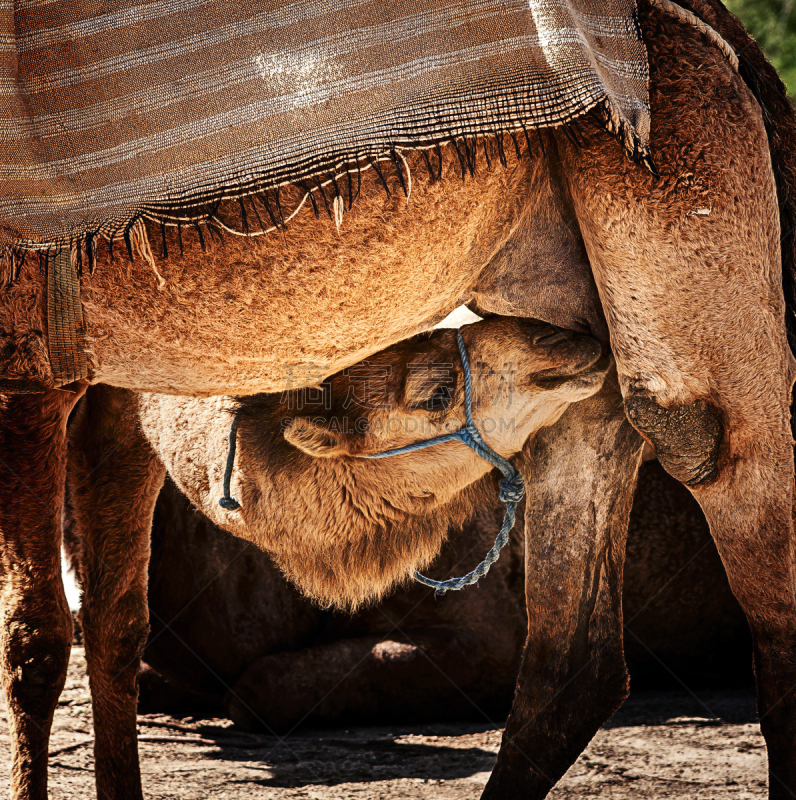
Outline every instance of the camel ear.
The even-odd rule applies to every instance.
[[[339,433],[330,430],[322,425],[314,424],[312,420],[299,417],[291,421],[290,425],[285,428],[284,437],[292,445],[313,457],[331,457],[347,454],[343,436]]]

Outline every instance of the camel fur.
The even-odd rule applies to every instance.
[[[441,329],[386,349],[353,368],[334,375],[323,387],[323,403],[308,404],[306,389],[248,398],[238,410],[237,453],[231,491],[242,506],[233,512],[220,507],[221,475],[226,459],[231,400],[223,397],[206,400],[159,395],[133,395],[143,434],[177,486],[201,510],[224,529],[265,549],[297,586],[320,604],[354,609],[382,596],[437,556],[450,525],[459,526],[497,490],[491,464],[458,441],[387,459],[371,460],[362,457],[454,431],[464,426],[464,380],[453,329]],[[555,422],[570,403],[584,399],[600,389],[608,366],[596,339],[543,324],[496,317],[461,329],[473,373],[473,418],[486,442],[506,459],[518,453],[538,430]]]
[[[104,798],[141,800],[135,737],[135,665],[147,634],[146,577],[148,523],[164,474],[121,390],[204,397],[282,391],[284,378],[302,364],[306,387],[430,326],[463,301],[593,335],[614,353],[617,379],[607,379],[598,394],[574,404],[530,443],[526,480],[536,501],[526,505],[526,545],[527,605],[541,608],[526,644],[507,732],[484,798],[544,797],[628,693],[622,642],[621,592],[625,534],[643,439],[654,446],[663,466],[692,492],[707,518],[730,582],[752,628],[761,727],[769,751],[769,797],[784,800],[796,791],[796,595],[792,514],[794,477],[789,398],[795,372],[785,329],[793,311],[796,121],[773,69],[719,0],[683,0],[739,52],[740,75],[701,30],[641,2],[638,16],[650,63],[651,147],[661,178],[632,163],[597,123],[585,118],[572,131],[543,131],[540,144],[502,168],[479,157],[475,175],[463,182],[449,146],[439,181],[422,172],[422,159],[411,159],[412,195],[387,197],[371,174],[363,182],[361,197],[341,219],[315,221],[311,208],[301,208],[283,234],[204,246],[193,235],[183,246],[169,238],[169,258],[156,263],[165,288],[145,257],[113,260],[101,244],[95,274],[83,278],[85,334],[94,381],[118,388],[93,388],[82,436],[69,446],[83,483],[74,496],[85,552],[85,632],[94,708],[97,789]],[[46,391],[30,397],[3,395],[0,459],[10,479],[0,484],[4,611],[0,656],[12,727],[14,800],[45,799],[47,734],[66,670],[70,635],[57,561],[68,445],[59,431],[85,384],[54,392],[38,366],[31,381]],[[35,353],[45,352],[30,337],[46,344],[44,277],[29,263],[0,301],[0,329]],[[403,572],[387,553],[391,577],[373,576],[373,592],[356,577],[353,599],[378,594]],[[118,513],[120,494],[139,509],[135,515]],[[321,564],[315,584],[321,594],[331,578]],[[285,196],[291,212],[301,198]]]

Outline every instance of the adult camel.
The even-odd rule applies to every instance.
[[[463,299],[484,311],[535,317],[610,341],[622,391],[588,400],[533,443],[534,500],[526,514],[528,606],[545,609],[533,622],[501,751],[485,798],[543,797],[627,694],[620,607],[623,541],[642,441],[625,417],[655,448],[662,465],[692,491],[705,513],[735,592],[753,629],[760,721],[769,751],[770,797],[784,800],[796,792],[796,608],[792,522],[793,458],[788,402],[795,369],[785,334],[782,278],[792,301],[796,124],[776,75],[738,23],[717,0],[684,0],[690,9],[722,35],[742,57],[739,76],[713,40],[688,22],[641,2],[638,14],[651,66],[652,147],[661,178],[632,163],[600,128],[585,121],[578,145],[561,131],[543,134],[544,149],[490,172],[481,158],[475,177],[462,183],[456,153],[446,147],[439,182],[423,176],[421,155],[404,153],[413,178],[411,198],[386,197],[375,171],[364,173],[360,198],[338,228],[301,209],[284,234],[202,250],[197,236],[185,241],[182,259],[176,235],[167,235],[168,260],[112,261],[101,247],[94,275],[82,277],[85,330],[95,380],[133,391],[232,395],[281,390],[287,366],[300,362],[329,375],[440,319]],[[60,577],[58,550],[66,457],[66,417],[84,386],[75,390],[3,396],[0,455],[6,476],[0,488],[4,606],[1,661],[13,738],[12,794],[16,798],[46,798],[46,750],[51,719],[65,676],[72,630]],[[83,613],[94,708],[98,789],[102,798],[141,798],[135,743],[117,748],[113,732],[134,725],[136,664],[147,630],[145,591],[149,528],[122,515],[111,521],[125,531],[123,550],[92,536],[92,520],[103,516],[119,459],[140,465],[125,489],[137,507],[152,509],[163,476],[135,429],[125,430],[112,401],[93,409],[95,436],[84,454],[94,469],[84,503],[87,542],[96,557],[88,574]],[[29,265],[3,296],[0,323],[4,331],[32,331],[6,350],[6,369],[36,356],[34,333],[44,331],[44,279]]]

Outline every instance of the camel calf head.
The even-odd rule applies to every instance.
[[[313,406],[301,401],[303,389],[282,398],[284,438],[293,446],[313,458],[363,458],[459,430],[465,423],[464,371],[454,330],[438,330],[395,345],[332,377],[323,388],[324,398]],[[601,387],[606,365],[600,360],[600,346],[594,339],[542,323],[499,318],[461,329],[471,370],[473,420],[487,444],[507,458],[519,452],[530,436],[558,419],[569,404],[589,396]],[[467,485],[490,470],[490,466],[465,446],[451,441],[427,450],[402,455],[389,462],[370,462],[355,467],[366,484],[375,481],[382,496],[401,509],[415,514],[448,502]]]
[[[222,413],[218,401],[148,395],[140,401],[142,427],[179,487],[220,526],[265,548],[302,591],[322,603],[352,608],[381,596],[417,569],[422,569],[438,552],[451,525],[464,522],[480,499],[496,491],[491,465],[459,441],[441,443],[420,451],[374,460],[365,457],[458,430],[465,424],[464,373],[454,330],[438,330],[392,346],[315,386],[244,399],[238,410],[237,454],[232,489],[241,506],[234,510],[219,509],[220,473],[226,458],[226,433],[230,416]],[[599,343],[593,338],[535,322],[497,317],[462,329],[471,370],[473,419],[486,443],[507,459],[516,454],[536,431],[555,422],[569,405],[600,390],[609,362],[601,356]]]

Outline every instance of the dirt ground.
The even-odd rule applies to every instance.
[[[179,720],[180,724],[201,728],[200,735],[162,725],[177,721],[157,716],[157,727],[140,722],[141,736],[217,740],[210,744],[158,740],[139,744],[146,799],[177,798],[188,800],[210,798],[348,800],[461,800],[478,798],[492,767],[501,738],[501,724],[471,723],[359,728],[298,732],[282,740],[267,736],[243,738],[224,720]],[[598,796],[607,800],[655,798],[707,798],[714,800],[766,797],[765,746],[758,730],[751,691],[691,692],[640,692],[629,699],[550,795],[555,800],[579,800]],[[91,733],[90,703],[83,648],[74,648],[66,687],[56,714],[51,751],[87,740]],[[91,746],[83,745],[50,757],[50,795],[53,800],[94,798]],[[9,739],[5,725],[0,740],[2,780],[8,781]]]

